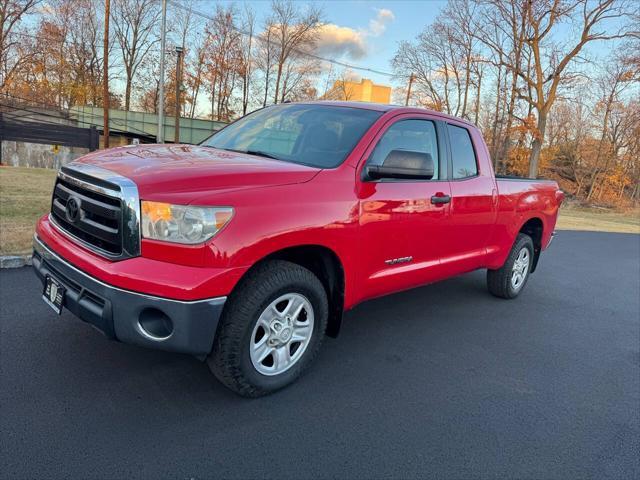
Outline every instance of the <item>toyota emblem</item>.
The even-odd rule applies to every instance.
[[[79,198],[75,197],[70,197],[67,201],[65,210],[66,216],[69,222],[74,223],[78,221],[80,217],[81,206],[81,202]]]

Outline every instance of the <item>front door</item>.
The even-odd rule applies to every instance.
[[[425,116],[403,115],[392,119],[383,128],[365,154],[365,161],[356,172],[360,203],[361,262],[359,300],[409,288],[440,279],[439,259],[445,250],[450,205],[447,201],[450,197],[450,187],[446,175],[447,171],[444,138],[440,140],[438,133],[441,124]],[[365,165],[381,165],[391,150],[401,150],[428,153],[434,161],[434,175],[432,180],[400,180],[388,179],[372,181],[363,181],[362,172]]]

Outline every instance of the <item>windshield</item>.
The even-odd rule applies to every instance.
[[[366,109],[320,105],[290,104],[281,104],[256,111],[231,124],[204,141],[201,145],[211,147],[263,156],[270,158],[322,168],[332,168],[341,164],[362,136],[379,116],[381,112]]]

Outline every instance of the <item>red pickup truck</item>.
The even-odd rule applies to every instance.
[[[199,145],[140,145],[95,152],[59,169],[50,212],[38,221],[34,243],[33,268],[44,285],[43,299],[58,313],[63,307],[117,341],[190,354],[206,360],[217,379],[237,393],[252,397],[270,393],[294,381],[314,359],[325,334],[337,336],[343,312],[362,301],[478,269],[486,269],[489,292],[508,299],[518,296],[552,238],[562,194],[554,181],[496,178],[480,130],[464,120],[422,109],[355,103],[312,102],[284,104],[257,110],[224,128]]]

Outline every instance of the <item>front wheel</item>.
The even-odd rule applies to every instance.
[[[489,291],[495,296],[508,299],[512,299],[518,296],[524,287],[529,277],[533,263],[534,249],[533,241],[528,235],[520,233],[517,238],[508,257],[504,264],[500,269],[487,271],[487,283]]]
[[[299,265],[284,261],[271,261],[259,266],[244,279],[229,298],[217,334],[213,350],[208,359],[209,368],[221,382],[240,395],[248,397],[257,397],[271,393],[295,381],[312,361],[320,347],[327,323],[328,303],[325,290],[319,279],[310,271]]]

